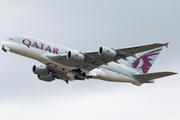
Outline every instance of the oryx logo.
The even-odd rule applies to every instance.
[[[153,56],[158,55],[162,49],[157,49],[159,50],[155,50],[147,53],[143,55],[137,59],[132,63],[133,68],[141,68],[143,72],[143,73],[147,73],[151,66],[152,66],[151,61],[153,62],[154,61],[156,57],[155,56],[153,60]]]

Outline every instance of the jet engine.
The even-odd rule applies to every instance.
[[[34,74],[41,75],[41,76],[45,76],[49,75],[49,71],[46,67],[40,66],[38,66],[34,65],[32,71],[33,69]]]
[[[85,57],[83,54],[77,52],[71,51],[69,51],[67,57],[67,59],[75,61],[80,62],[84,61]]]
[[[54,78],[52,74],[50,74],[46,76],[38,75],[38,78],[43,81],[50,82],[54,80]]]
[[[111,48],[102,46],[102,47],[99,48],[99,55],[102,55],[109,58],[115,58],[116,54],[116,53],[117,52],[112,49]]]

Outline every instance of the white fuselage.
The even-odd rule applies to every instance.
[[[33,38],[27,37],[27,39],[23,39],[20,37],[16,37],[12,39],[14,40],[6,40],[1,43],[3,47],[4,47],[8,50],[14,53],[27,57],[37,60],[41,62],[47,66],[50,66],[57,70],[59,70],[65,73],[70,77],[73,78],[73,74],[71,72],[72,69],[74,69],[74,67],[67,66],[53,61],[46,57],[46,55],[66,54],[69,50],[73,50],[72,49],[61,46],[54,44],[41,40]],[[82,69],[85,73],[95,79],[99,79],[107,81],[120,82],[141,83],[133,78],[132,74],[137,72],[132,69],[126,66],[112,62],[111,62],[106,65],[102,65],[90,71],[84,70]]]

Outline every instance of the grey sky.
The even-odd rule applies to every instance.
[[[169,49],[164,48],[153,65],[149,72],[168,71],[179,72],[180,65],[179,63],[180,59],[179,55],[180,47],[179,48],[180,40],[180,1],[176,0],[135,0],[124,1],[116,0],[112,1],[106,0],[93,0],[89,1],[83,0],[52,0],[40,1],[32,0],[27,1],[19,0],[0,0],[0,40],[17,35],[25,35],[35,37],[68,47],[82,51],[87,51],[98,50],[101,45],[105,46],[119,48],[154,43],[161,43],[170,42]],[[52,119],[57,120],[61,119],[66,120],[97,120],[101,119],[106,120],[117,120],[121,119],[132,120],[180,120],[179,112],[180,108],[180,99],[179,95],[180,87],[179,75],[172,76],[156,80],[154,84],[144,84],[138,87],[131,84],[121,83],[114,83],[97,80],[75,81],[68,84],[60,80],[55,81],[48,83],[38,80],[37,76],[33,74],[31,69],[34,64],[39,65],[42,64],[34,60],[10,53],[5,54],[3,51],[0,51],[1,60],[0,65],[0,72],[1,76],[0,83],[0,119],[5,120],[10,120],[14,119],[23,120],[41,119],[46,120]],[[121,60],[120,63],[127,63]]]

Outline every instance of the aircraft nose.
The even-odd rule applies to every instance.
[[[2,49],[5,53],[6,52],[10,50],[10,48],[6,46],[8,46],[8,42],[7,41],[3,41],[1,42],[2,48]]]
[[[6,41],[2,41],[1,44],[2,46],[6,46]]]
[[[3,42],[5,41],[2,41],[1,43],[2,47],[4,43]]]

